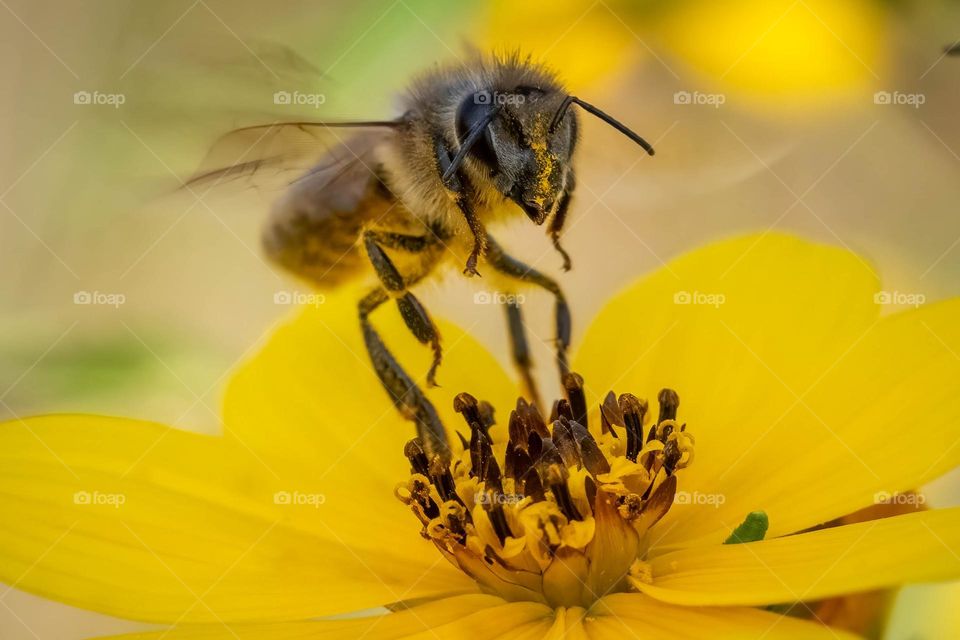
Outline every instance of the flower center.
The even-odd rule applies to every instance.
[[[548,425],[536,407],[520,398],[510,415],[507,441],[495,442],[489,433],[494,423],[492,407],[463,392],[455,400],[455,408],[470,427],[470,440],[459,434],[464,450],[452,460],[427,453],[418,438],[407,443],[404,452],[411,464],[411,477],[397,487],[396,496],[411,508],[422,524],[421,533],[452,563],[476,580],[482,589],[510,600],[531,600],[555,606],[588,606],[607,593],[629,590],[629,575],[643,581],[650,529],[669,511],[677,489],[676,472],[692,463],[694,438],[676,419],[680,399],[670,388],[659,392],[659,417],[651,426],[647,403],[630,394],[608,394],[600,407],[601,432],[594,434],[588,428],[583,379],[575,373],[564,377],[565,399],[555,402]]]

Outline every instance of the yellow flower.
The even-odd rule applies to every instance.
[[[569,403],[557,415],[582,419],[582,392],[593,435],[587,436],[567,419],[557,420],[541,488],[526,483],[511,502],[509,479],[518,466],[520,434],[546,428],[522,405],[512,422],[503,414],[517,391],[487,353],[461,332],[445,326],[447,357],[441,388],[433,396],[448,428],[463,423],[454,411],[455,392],[466,390],[501,410],[485,442],[488,408],[460,395],[456,406],[472,424],[473,452],[455,451],[452,467],[421,456],[366,365],[358,329],[346,299],[306,312],[274,335],[265,349],[237,373],[226,395],[223,437],[202,436],[132,419],[43,415],[0,426],[0,579],[16,587],[86,609],[176,627],[140,637],[176,639],[570,637],[836,638],[848,635],[809,618],[785,616],[768,607],[960,576],[960,509],[929,510],[833,527],[836,519],[921,486],[960,463],[957,426],[960,410],[960,298],[881,318],[876,275],[855,254],[769,233],[716,244],[682,257],[613,299],[591,325],[573,362],[586,384],[571,378]],[[599,411],[609,388],[656,398],[661,387],[678,391],[661,393],[653,440],[636,440],[643,404],[629,396]],[[765,540],[723,545],[751,512],[764,512],[769,525]],[[401,340],[400,357],[426,371],[428,364],[413,339]],[[391,613],[323,621],[315,618],[389,604]],[[601,434],[601,412],[617,435]]]
[[[881,3],[864,0],[736,0],[721,3],[695,0],[680,4],[664,16],[654,29],[667,47],[694,69],[740,98],[753,99],[766,105],[793,108],[824,105],[835,107],[837,102],[858,100],[887,70],[883,43],[889,39],[888,17]]]

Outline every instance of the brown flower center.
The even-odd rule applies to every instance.
[[[477,581],[481,588],[509,600],[531,600],[555,606],[588,606],[607,593],[629,590],[628,576],[645,581],[643,558],[649,544],[649,530],[668,512],[677,490],[676,472],[692,463],[694,438],[676,418],[680,398],[668,388],[659,392],[659,418],[649,427],[648,405],[631,394],[608,394],[600,407],[600,432],[590,432],[582,377],[569,373],[564,380],[566,398],[555,403],[548,426],[536,406],[520,399],[510,415],[507,440],[496,443],[492,437],[493,408],[465,393],[456,396],[455,406],[470,428],[470,440],[461,435],[462,452],[451,461],[427,454],[418,439],[408,442],[404,452],[411,464],[411,478],[397,487],[397,497],[410,507],[423,525],[421,533],[451,562]]]

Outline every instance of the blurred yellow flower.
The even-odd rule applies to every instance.
[[[679,3],[676,10],[665,12],[657,32],[667,47],[710,81],[753,98],[793,105],[830,101],[861,92],[884,73],[883,43],[887,41],[885,17],[878,3],[862,0],[735,0],[721,3],[704,0]]]
[[[632,52],[638,42],[620,16],[603,3],[580,0],[533,0],[522,2],[496,0],[486,5],[485,34],[480,41],[484,47],[496,51],[513,51],[522,43],[522,53],[531,55],[536,60],[548,62],[551,67],[557,70],[566,86],[575,91],[603,80],[629,64],[633,58]]]
[[[489,354],[454,327],[445,327],[448,352],[443,388],[431,391],[446,425],[456,424],[455,408],[471,423],[471,444],[455,447],[453,465],[421,454],[361,357],[362,340],[347,292],[279,329],[262,352],[237,372],[226,395],[223,437],[203,436],[129,419],[88,416],[44,416],[0,424],[0,580],[33,593],[97,611],[176,627],[136,637],[157,639],[380,638],[612,637],[831,638],[852,636],[816,621],[773,613],[765,605],[818,600],[908,583],[960,577],[960,509],[925,511],[849,524],[835,520],[920,486],[960,463],[955,429],[960,415],[960,298],[880,318],[877,277],[856,255],[786,236],[767,234],[719,243],[681,257],[613,299],[593,322],[573,363],[585,381],[571,377],[551,431],[522,405],[506,426],[489,426],[489,409],[455,390],[466,389],[505,408],[517,392]],[[643,404],[629,396],[605,401],[607,388],[654,391],[664,386],[679,390],[683,400],[661,392],[659,416],[644,430]],[[314,618],[388,604],[391,613],[336,621]],[[402,361],[428,365],[412,337],[398,349]],[[539,468],[523,479],[517,502],[496,497],[518,489],[517,473],[531,462]],[[399,318],[382,320],[401,336]],[[759,529],[749,536],[739,524],[745,520]]]

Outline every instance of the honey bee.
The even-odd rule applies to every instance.
[[[440,336],[432,319],[411,289],[449,259],[466,255],[464,273],[472,277],[491,270],[496,285],[506,292],[522,282],[547,290],[555,299],[556,362],[562,376],[568,372],[566,352],[570,342],[571,318],[566,298],[556,280],[510,256],[486,230],[487,223],[523,212],[536,225],[544,225],[567,271],[571,261],[559,241],[576,186],[572,161],[578,138],[578,120],[573,105],[611,125],[653,155],[653,148],[642,138],[602,110],[568,93],[549,69],[516,55],[494,58],[476,55],[466,62],[429,71],[413,81],[402,100],[402,115],[395,120],[348,122],[293,122],[246,127],[231,133],[263,135],[280,127],[331,132],[339,126],[358,130],[342,138],[290,184],[273,206],[263,230],[262,243],[267,256],[282,268],[320,288],[336,287],[373,270],[378,282],[358,303],[359,322],[373,368],[402,416],[414,422],[425,446],[441,453],[447,447],[445,432],[434,407],[390,352],[369,319],[373,312],[392,299],[411,333],[434,353],[426,384],[433,387],[442,356]],[[520,305],[505,304],[513,360],[531,399],[537,399]],[[263,158],[196,175],[188,184],[260,169]]]

